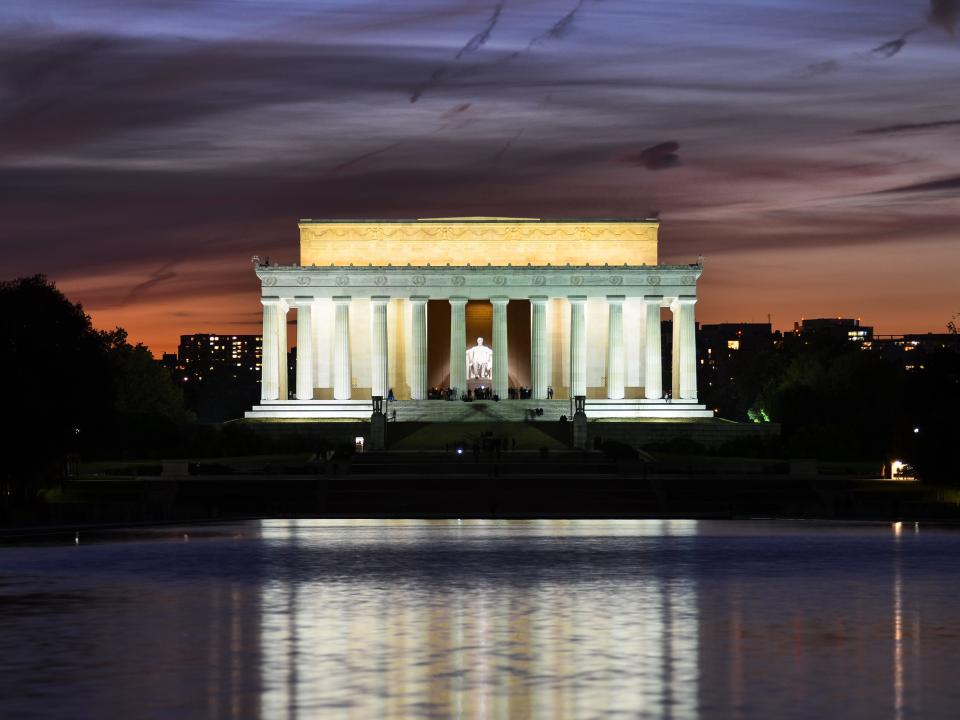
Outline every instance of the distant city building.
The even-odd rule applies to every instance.
[[[873,326],[861,326],[860,319],[844,318],[837,318],[826,318],[804,319],[794,325],[794,334],[801,335],[808,333],[815,333],[859,343],[868,342],[873,338]]]
[[[731,353],[755,350],[759,348],[769,348],[774,338],[771,323],[735,323],[703,324],[699,326],[698,346],[702,357],[707,360],[716,360],[722,357],[729,357]]]
[[[163,353],[159,362],[164,367],[173,372],[177,370],[179,366],[178,358],[176,353]]]
[[[258,378],[261,370],[262,346],[262,337],[258,335],[226,335],[201,333],[181,336],[177,356],[177,365],[178,379],[183,382],[200,381],[206,375],[216,371],[221,372],[229,371],[234,378]],[[161,362],[166,362],[166,354]]]
[[[906,371],[921,370],[932,355],[943,352],[951,352],[960,354],[960,335],[951,333],[928,333],[926,334],[878,335],[863,344],[863,349],[879,353],[884,359],[897,363]]]
[[[718,384],[733,379],[730,375],[731,363],[740,356],[750,356],[770,349],[781,335],[773,332],[771,323],[767,323],[734,323],[704,324],[699,326],[697,344],[699,357],[700,383],[705,393]]]

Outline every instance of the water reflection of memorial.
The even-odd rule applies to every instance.
[[[294,585],[276,583],[263,589],[264,627],[265,714],[283,716],[285,709],[320,707],[338,697],[356,717],[581,717],[583,713],[634,714],[640,708],[669,713],[679,720],[696,717],[697,669],[696,589],[692,580],[623,571],[623,553],[591,552],[578,561],[569,550],[589,547],[594,530],[582,523],[552,520],[524,522],[523,567],[518,569],[510,527],[481,521],[463,523],[461,534],[449,522],[393,521],[385,529],[363,521],[337,521],[349,527],[350,544],[341,548],[367,569],[362,575],[349,572],[336,579],[322,573]],[[333,530],[315,532],[316,522],[272,521],[264,525],[264,537],[306,563],[338,549]],[[661,521],[641,531],[682,537],[696,531],[693,521]],[[637,524],[604,527],[605,536],[635,537]],[[610,580],[620,575],[617,592],[611,593]],[[294,612],[283,624],[270,619]]]

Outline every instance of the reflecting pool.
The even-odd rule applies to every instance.
[[[508,718],[865,718],[958,717],[960,698],[956,661],[960,653],[960,531],[911,524],[840,524],[655,520],[619,521],[474,521],[274,520],[80,535],[75,543],[0,547],[0,716],[94,718],[394,718],[407,717]]]

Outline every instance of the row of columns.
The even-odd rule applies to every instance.
[[[297,308],[297,399],[307,400],[313,398],[313,335],[315,326],[312,297],[298,297],[289,302],[280,298],[262,298],[263,314],[262,400],[286,399],[286,313],[291,306]],[[670,305],[673,315],[672,397],[683,400],[697,400],[694,296],[679,296]],[[640,322],[644,339],[644,386],[647,399],[663,398],[661,355],[660,310],[664,296],[644,296],[644,309]],[[531,297],[531,391],[534,399],[547,399],[550,371],[546,296]],[[411,297],[411,337],[408,370],[411,399],[419,400],[427,398],[427,297]],[[334,297],[335,312],[333,342],[333,399],[350,400],[352,383],[349,320],[350,297]],[[625,398],[625,359],[623,317],[624,296],[608,296],[607,399]],[[586,395],[587,340],[586,329],[586,296],[570,296],[569,395]],[[371,297],[371,393],[385,398],[388,388],[387,296]],[[507,313],[509,297],[490,298],[493,305],[493,393],[506,398],[509,388]],[[450,297],[451,312],[450,331],[450,387],[461,393],[466,390],[466,297]]]

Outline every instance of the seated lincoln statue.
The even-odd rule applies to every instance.
[[[466,355],[468,376],[468,380],[475,379],[483,380],[492,378],[492,359],[493,353],[491,349],[483,344],[484,341],[482,337],[477,337],[477,344],[466,351]]]

